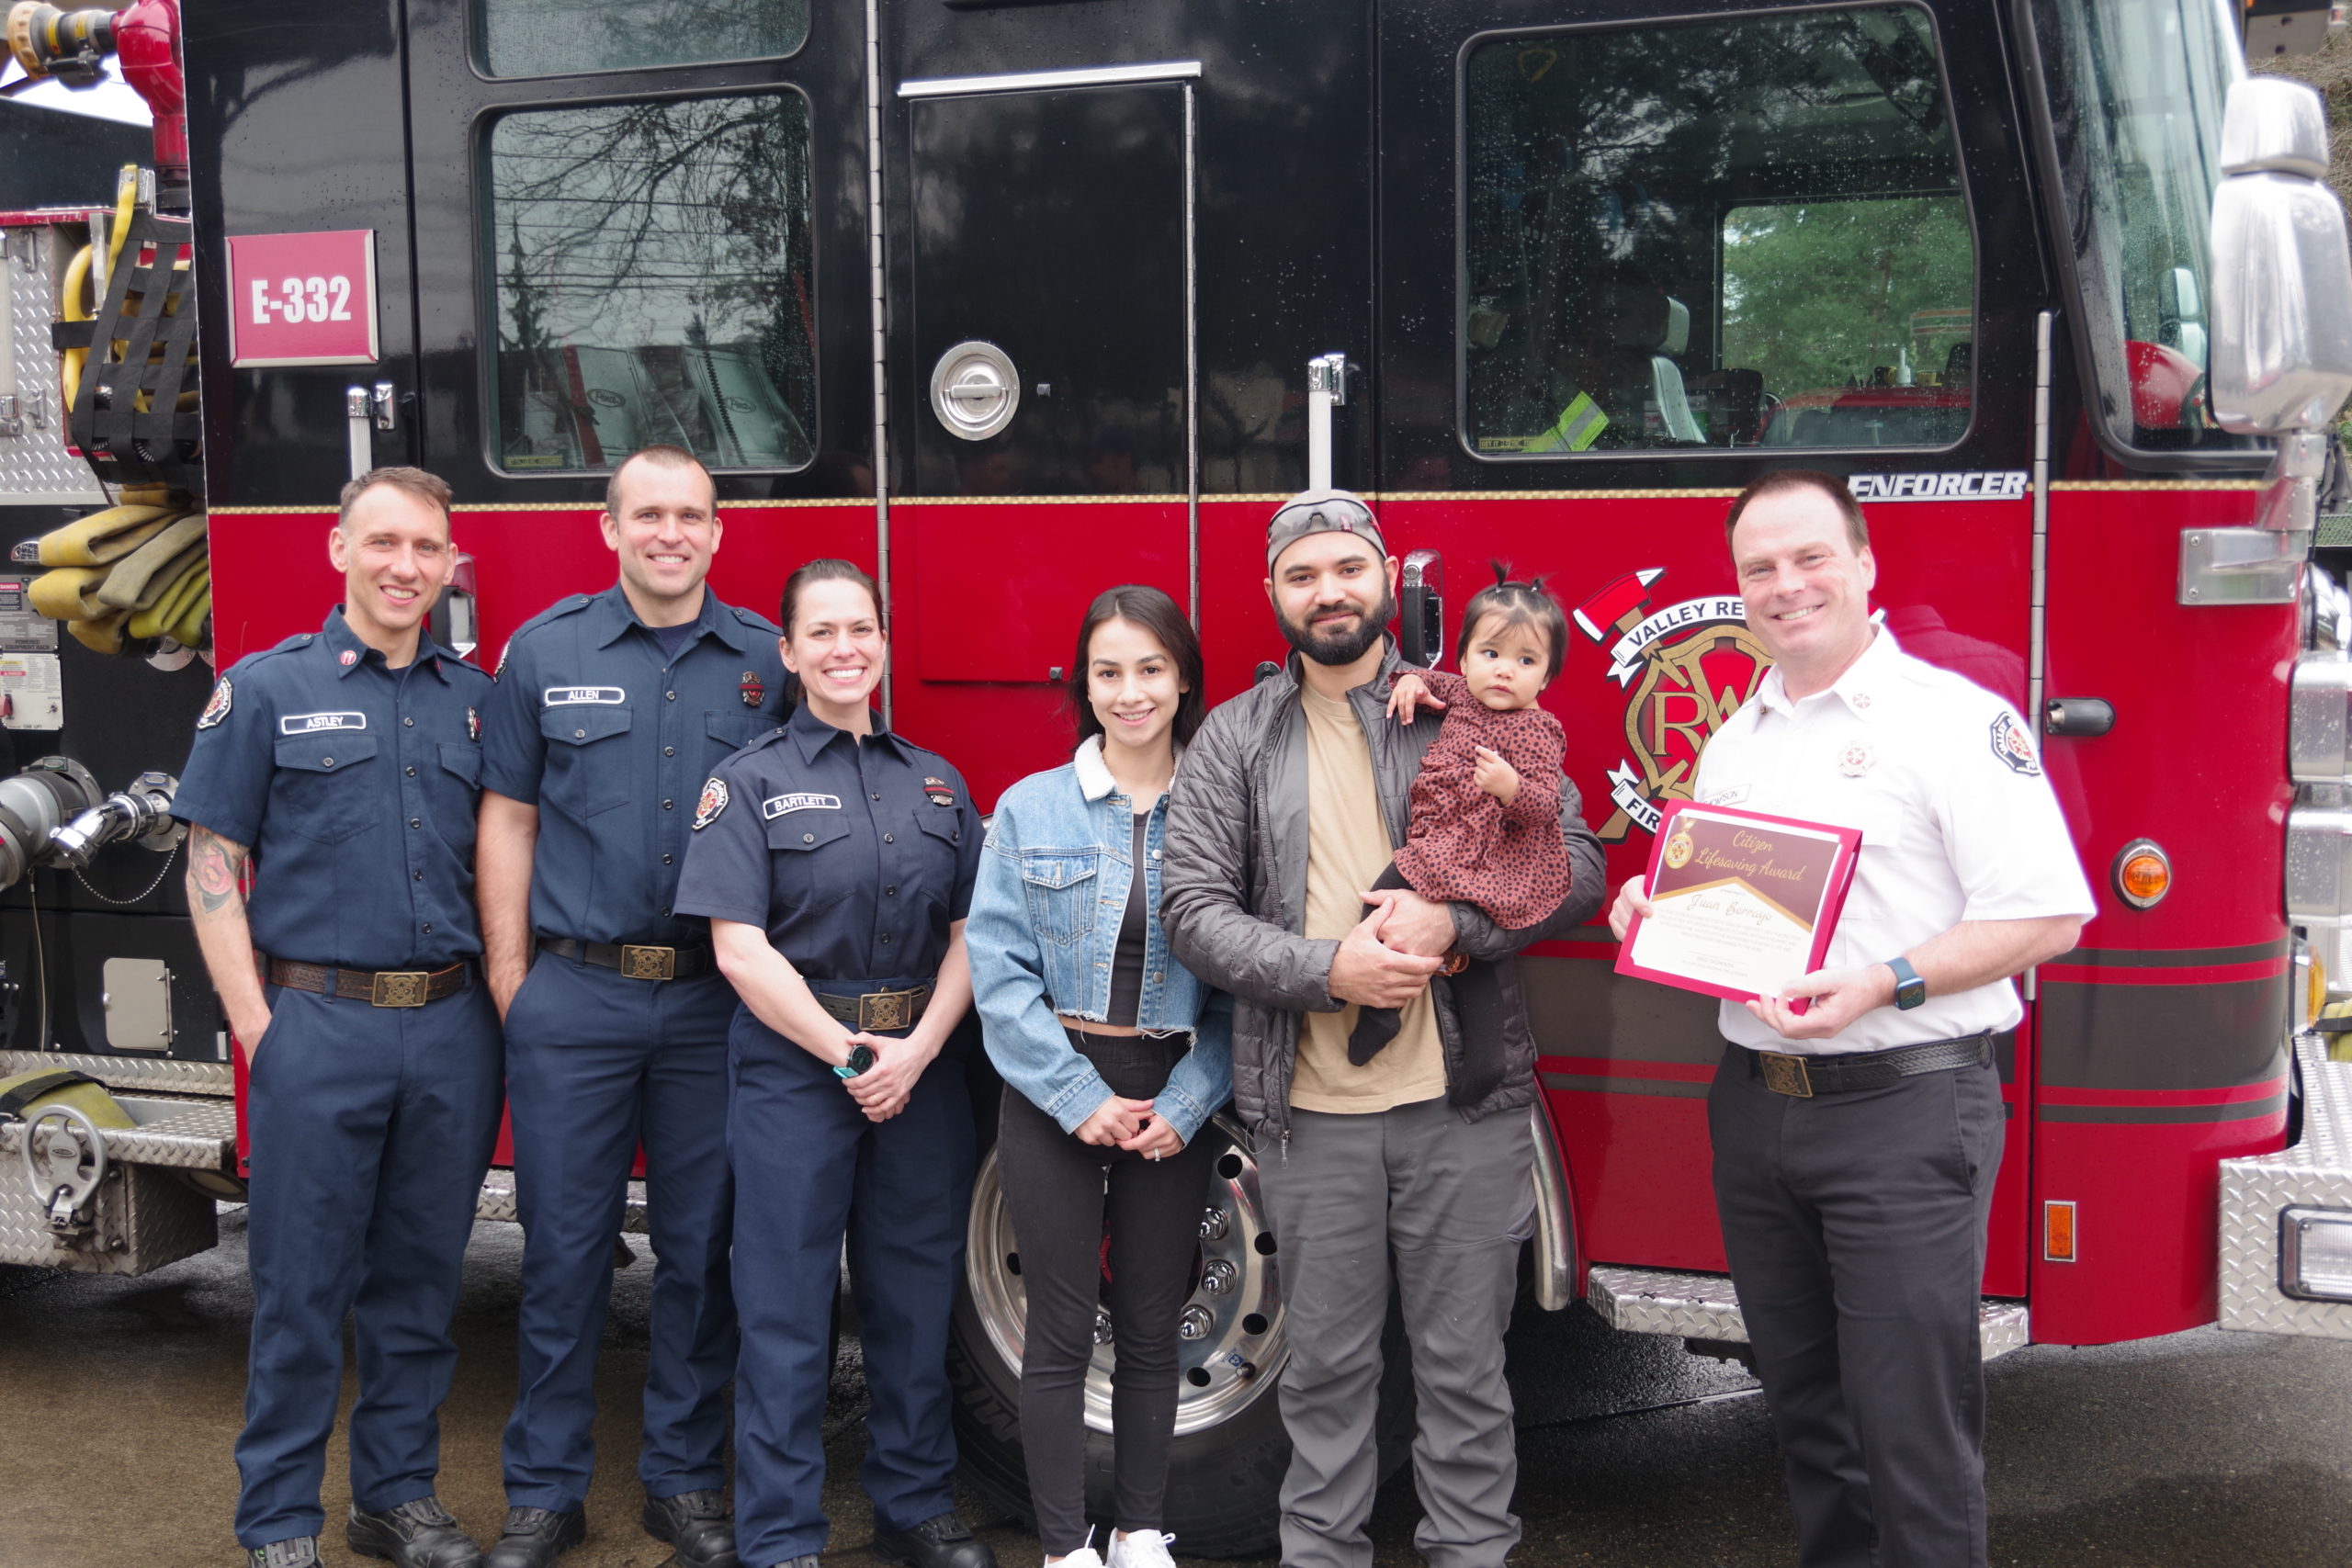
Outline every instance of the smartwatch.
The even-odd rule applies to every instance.
[[[1905,957],[1899,955],[1883,962],[1895,976],[1894,1002],[1899,1010],[1908,1010],[1922,1005],[1928,998],[1927,984]]]
[[[860,1076],[874,1066],[875,1054],[869,1046],[860,1043],[853,1048],[844,1066],[833,1067],[833,1073],[844,1080]]]

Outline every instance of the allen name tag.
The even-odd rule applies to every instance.
[[[543,707],[551,707],[566,705],[618,705],[626,701],[625,688],[593,686],[573,687],[548,687],[543,691]]]

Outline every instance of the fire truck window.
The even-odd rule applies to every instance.
[[[1950,445],[1968,427],[1975,262],[1932,24],[1915,5],[1883,5],[1840,10],[1487,37],[1465,51],[1461,397],[1465,444],[1479,456],[1502,461],[1636,449]]]
[[[2090,341],[2099,414],[2114,439],[2143,449],[2221,450],[2255,444],[2253,438],[2231,437],[2212,422],[2204,396],[2207,345],[2207,250],[2223,107],[2236,48],[2218,8],[2196,0],[2062,0],[2031,10],[2049,73],[2048,88],[2082,300],[2081,316]]]
[[[784,56],[798,51],[809,29],[809,0],[670,0],[650,6],[642,0],[478,0],[475,9],[475,49],[483,72],[496,77],[537,76]]]
[[[807,102],[789,92],[512,112],[493,123],[485,148],[484,269],[494,281],[496,354],[489,357],[499,466],[525,473],[608,469],[638,447],[661,442],[690,448],[711,468],[797,468],[810,461],[814,402]]]

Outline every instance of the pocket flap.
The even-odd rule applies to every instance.
[[[569,744],[585,744],[628,731],[631,727],[632,712],[625,706],[593,705],[577,705],[542,709],[540,721],[543,738]]]
[[[480,746],[469,742],[442,742],[439,748],[442,765],[447,771],[458,776],[469,785],[479,785],[482,768],[482,755]]]
[[[773,850],[814,851],[848,835],[851,830],[851,823],[838,811],[806,811],[789,813],[770,819],[767,825],[767,844]]]
[[[713,711],[707,714],[707,733],[711,739],[722,742],[731,750],[740,749],[775,727],[771,717],[754,711],[743,710],[736,712]]]
[[[332,773],[377,755],[378,741],[375,736],[350,731],[325,731],[313,734],[281,738],[275,742],[275,761],[278,766],[305,772]]]
[[[1049,889],[1062,889],[1097,875],[1096,856],[1091,852],[1072,852],[1057,853],[1026,853],[1022,857],[1021,874],[1024,882]]]

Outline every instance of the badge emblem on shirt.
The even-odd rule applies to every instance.
[[[481,735],[481,722],[476,709],[469,705],[467,709],[467,722],[469,739],[479,742]]]
[[[1666,843],[1663,852],[1665,863],[1669,868],[1679,870],[1690,862],[1694,852],[1694,843],[1688,832],[1678,830]]]
[[[952,807],[956,804],[956,797],[953,788],[947,782],[936,777],[927,776],[923,782],[923,788],[931,802],[936,807]]]
[[[1866,745],[1857,744],[1845,748],[1839,758],[1839,771],[1844,776],[1857,778],[1865,775],[1874,764],[1875,759],[1872,750]]]
[[[2011,713],[2004,711],[1996,719],[1989,729],[1993,753],[2014,773],[2028,776],[2040,776],[2041,769],[2021,723]]]
[[[217,725],[230,714],[232,702],[232,691],[231,682],[225,677],[220,680],[197,722],[197,728],[209,728]]]
[[[827,794],[799,793],[766,798],[762,805],[763,818],[770,820],[802,810],[812,809],[841,810],[842,803],[840,796]]]
[[[700,795],[691,827],[692,830],[698,831],[716,819],[729,805],[729,795],[727,785],[718,777],[710,777],[707,781]]]
[[[356,650],[346,649],[338,655],[338,663],[345,668],[349,668],[356,664],[359,656]]]
[[[755,671],[746,671],[742,674],[740,685],[741,697],[745,706],[757,710],[765,701],[766,690],[763,682]]]

